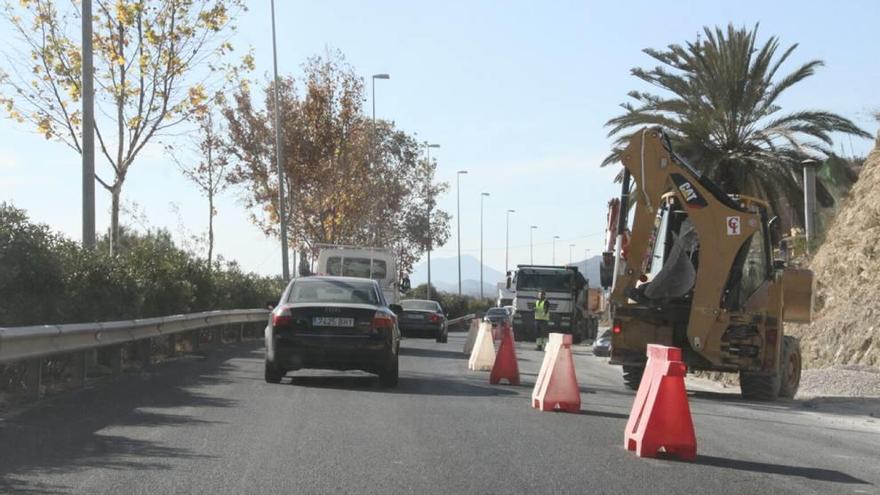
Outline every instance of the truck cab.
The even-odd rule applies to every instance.
[[[536,338],[534,331],[534,308],[540,291],[544,291],[549,302],[550,316],[548,326],[549,332],[572,333],[576,338],[584,336],[579,331],[582,326],[582,320],[579,308],[586,281],[576,267],[531,265],[518,265],[511,281],[514,292],[513,304],[514,308],[513,329],[516,340],[532,340]]]

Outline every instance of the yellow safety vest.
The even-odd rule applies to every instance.
[[[535,314],[534,318],[537,320],[542,320],[547,321],[550,319],[549,314],[549,308],[546,300],[537,300],[535,304]]]

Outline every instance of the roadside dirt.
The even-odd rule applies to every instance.
[[[828,230],[825,241],[812,259],[810,265],[818,282],[813,323],[809,325],[789,325],[785,328],[790,334],[800,337],[805,368],[814,368],[845,365],[860,365],[880,369],[880,136],[875,147],[868,157],[857,181]],[[873,393],[880,393],[880,384]]]

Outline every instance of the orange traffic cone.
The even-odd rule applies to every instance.
[[[576,378],[571,350],[572,338],[571,334],[551,333],[545,351],[545,355],[532,396],[532,406],[543,411],[558,410],[562,411],[575,412],[580,410],[580,393]]]
[[[647,347],[648,362],[630,414],[625,433],[625,445],[628,450],[635,451],[639,457],[655,457],[661,449],[670,455],[686,460],[694,460],[696,456],[696,441],[693,423],[688,402],[684,380],[687,368],[681,360],[681,349],[653,344]]]
[[[520,379],[513,335],[512,330],[509,324],[505,323],[501,328],[501,342],[497,351],[495,361],[490,374],[490,384],[499,384],[501,379],[507,379],[511,385],[520,385]]]

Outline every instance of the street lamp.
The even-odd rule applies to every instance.
[[[510,214],[516,211],[512,209],[508,209],[506,213],[506,240],[505,263],[505,276],[509,270],[508,266],[509,258],[509,222]]]
[[[573,262],[573,248],[577,245],[573,244],[569,244],[570,252],[570,262],[568,263],[572,264]]]
[[[283,152],[281,135],[280,120],[279,90],[280,82],[278,75],[277,62],[277,53],[275,29],[275,17],[274,0],[272,0],[271,5],[272,32],[273,54],[274,84],[273,100],[274,110],[275,144],[276,163],[278,179],[279,214],[280,226],[280,235],[282,247],[282,273],[285,284],[290,278],[288,258],[287,221],[284,188],[283,159]]]
[[[460,176],[468,173],[467,170],[458,170],[456,177],[457,207],[457,212],[456,216],[457,222],[457,233],[458,255],[457,259],[458,269],[458,295],[462,296],[461,273],[461,252],[460,219]]]
[[[431,300],[431,250],[432,246],[431,231],[431,216],[432,198],[429,198],[428,213],[428,238],[427,261],[427,280],[426,299]],[[424,142],[426,150],[427,161],[430,167],[430,148],[439,148],[440,144],[431,144],[427,141]]]
[[[383,73],[381,74],[376,74],[372,75],[372,120],[375,125],[375,83],[376,79],[389,80],[391,75]]]
[[[552,265],[556,266],[555,265],[555,243],[558,238],[559,240],[559,236],[553,236],[553,246],[552,261]]]
[[[483,264],[483,207],[484,199],[490,196],[490,193],[482,192],[480,206],[481,204],[480,213],[480,300],[482,301],[484,297],[483,278],[483,271],[484,273]]]
[[[530,264],[534,265],[533,254],[533,231],[538,228],[537,226],[533,225],[530,228]]]
[[[82,237],[83,247],[89,250],[94,250],[96,245],[95,218],[95,174],[94,121],[93,59],[92,36],[92,0],[83,0],[82,5],[81,25],[82,33],[82,53],[81,57],[82,77],[82,193]],[[112,243],[116,243],[118,239],[112,239]]]

